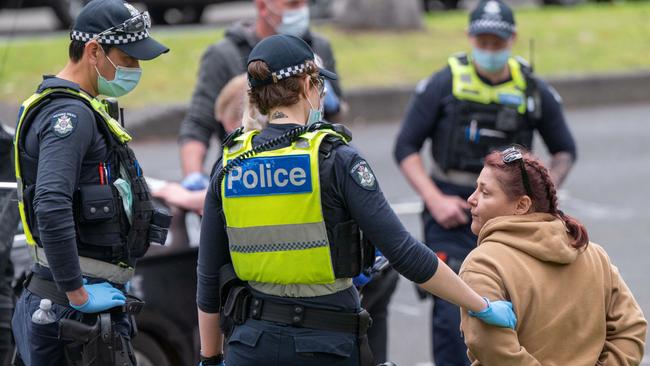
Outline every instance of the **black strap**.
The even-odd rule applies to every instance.
[[[353,334],[360,338],[365,336],[371,324],[371,319],[369,314],[364,308],[358,313],[343,313],[320,309],[310,308],[295,304],[281,304],[258,298],[253,298],[250,303],[249,312],[249,317],[258,320],[264,320],[299,327],[321,330],[343,332]]]
[[[46,299],[50,299],[53,303],[65,306],[69,306],[69,301],[65,293],[59,290],[55,283],[52,281],[46,280],[32,274],[30,274],[25,281],[24,286],[31,292],[37,295],[42,298]]]

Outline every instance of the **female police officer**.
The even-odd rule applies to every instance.
[[[348,143],[350,137],[344,128],[320,122],[324,78],[334,79],[337,75],[316,66],[311,48],[300,38],[277,34],[259,42],[248,58],[249,95],[252,105],[269,117],[269,125],[262,131],[236,132],[224,142],[223,160],[217,163],[206,199],[201,234],[198,268],[198,304],[203,366],[223,363],[220,322],[228,337],[228,365],[366,365],[372,363],[364,337],[369,323],[368,314],[360,308],[358,294],[351,281],[363,265],[360,231],[388,258],[396,270],[428,291],[473,311],[474,315],[492,324],[513,327],[516,320],[510,303],[502,301],[489,302],[471,290],[443,263],[438,262],[435,255],[406,231],[388,205],[368,164]]]

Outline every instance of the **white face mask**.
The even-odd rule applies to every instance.
[[[282,18],[281,23],[273,26],[276,32],[279,34],[291,35],[299,37],[303,36],[308,30],[310,18],[309,7],[306,5],[296,9],[289,9],[282,12],[281,16]],[[266,5],[273,14],[280,16],[280,13],[271,7],[267,0]]]

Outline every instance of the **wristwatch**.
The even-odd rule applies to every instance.
[[[217,366],[224,362],[224,357],[223,353],[221,353],[214,356],[208,357],[206,357],[202,355],[200,355],[201,363],[202,366]]]

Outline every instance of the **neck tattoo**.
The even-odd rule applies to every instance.
[[[288,116],[284,113],[280,111],[277,111],[273,112],[270,119],[272,120],[277,119],[284,118],[288,118]]]

